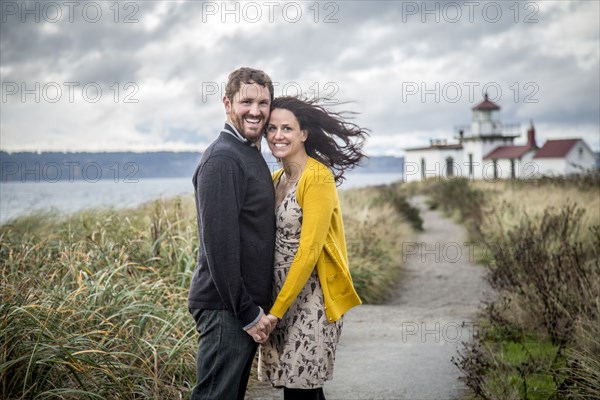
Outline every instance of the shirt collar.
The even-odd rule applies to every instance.
[[[258,148],[255,143],[254,143],[250,141],[239,133],[237,129],[228,121],[226,121],[223,129],[222,132],[225,132],[231,135],[238,140],[247,145],[255,148],[258,149]]]

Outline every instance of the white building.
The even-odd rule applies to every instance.
[[[448,144],[443,141],[432,141],[429,147],[407,149],[404,161],[404,168],[403,175],[406,181],[415,181],[438,176],[463,176],[463,163],[462,156],[463,148],[461,144]]]
[[[520,136],[518,124],[504,125],[500,119],[500,107],[488,99],[487,93],[483,101],[472,108],[472,120],[469,127],[458,128],[458,143],[448,143],[444,140],[430,140],[430,146],[406,149],[403,172],[405,181],[417,181],[435,177],[466,177],[470,179],[482,179],[531,178],[542,174],[565,175],[595,168],[595,155],[582,139],[556,140],[547,142],[540,150],[537,146],[534,127],[531,121],[527,134],[527,144],[519,146],[513,145],[514,139]]]
[[[527,133],[528,140],[527,144],[519,146],[498,146],[484,157],[484,162],[492,162],[492,173],[491,178],[495,179],[520,178],[529,178],[534,177],[537,170],[532,160],[539,148],[536,143],[535,133],[535,129],[531,121]]]
[[[535,176],[546,175],[569,175],[583,173],[594,168],[596,163],[596,159],[595,155],[587,144],[580,138],[572,139],[548,140],[540,150],[536,152],[532,160],[535,168]]]

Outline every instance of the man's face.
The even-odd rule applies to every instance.
[[[269,117],[271,97],[268,89],[256,83],[242,83],[239,90],[234,96],[232,101],[226,97],[223,99],[229,121],[234,125],[238,132],[250,141],[254,143],[260,142],[261,138],[262,130]]]

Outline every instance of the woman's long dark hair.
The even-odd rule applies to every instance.
[[[368,130],[360,127],[356,124],[345,121],[343,116],[357,114],[350,112],[336,112],[330,111],[317,104],[319,99],[301,99],[297,97],[286,96],[275,98],[271,105],[271,110],[278,109],[284,109],[293,113],[298,121],[301,130],[307,130],[308,136],[304,143],[307,154],[330,168],[337,184],[342,184],[345,171],[358,165],[362,159],[367,157],[362,148],[368,135]]]

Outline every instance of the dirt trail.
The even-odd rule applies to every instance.
[[[459,379],[460,373],[451,362],[462,342],[471,340],[477,311],[488,289],[483,279],[484,269],[470,260],[474,245],[468,245],[464,228],[434,211],[427,210],[423,197],[415,197],[411,202],[421,209],[425,231],[409,243],[404,243],[406,261],[401,283],[384,305],[363,305],[348,312],[344,318],[344,326],[336,357],[334,379],[326,384],[324,390],[328,400],[459,399],[467,389]],[[246,399],[283,399],[282,392],[253,382]]]

